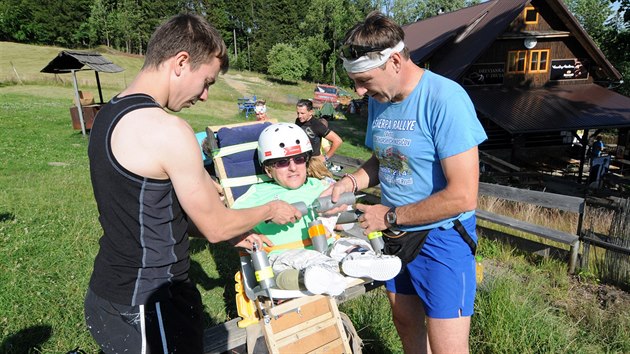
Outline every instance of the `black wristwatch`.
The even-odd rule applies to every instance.
[[[392,226],[389,228],[395,230],[399,228],[398,227],[397,220],[396,207],[391,207],[387,213],[385,215],[385,221]]]

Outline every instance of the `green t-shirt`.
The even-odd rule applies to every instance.
[[[299,188],[293,190],[285,188],[273,182],[260,183],[251,186],[248,191],[236,200],[233,206],[234,210],[259,206],[274,200],[281,200],[288,203],[303,202],[309,207],[330,184],[328,181],[314,178],[308,178],[305,184]],[[308,239],[308,223],[314,220],[312,215],[304,215],[301,219],[294,224],[280,225],[272,223],[260,223],[254,227],[254,231],[268,237],[276,246],[279,245]],[[333,242],[335,238],[329,238],[329,244]],[[282,252],[280,251],[272,251],[271,254]],[[306,249],[312,249],[312,246],[307,246]]]

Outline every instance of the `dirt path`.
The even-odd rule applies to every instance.
[[[241,96],[252,96],[251,91],[250,84],[264,85],[265,81],[257,77],[251,76],[245,77],[240,74],[230,74],[228,73],[222,76],[222,77],[228,85],[240,93]]]
[[[246,84],[239,80],[237,80],[235,75],[226,74],[222,76],[224,77],[223,78],[228,85],[240,93],[242,97],[243,96],[247,94],[248,87]]]

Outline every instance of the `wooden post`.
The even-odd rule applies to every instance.
[[[578,238],[570,247],[570,251],[569,268],[568,270],[570,274],[574,274],[575,272],[578,256],[579,252],[580,242]]]
[[[84,120],[82,106],[80,100],[78,89],[78,85],[76,75],[76,70],[71,70],[73,78],[73,83],[75,91],[75,97],[76,105],[78,109],[78,113],[82,132],[82,135],[86,135],[85,123]]]
[[[580,185],[582,183],[583,171],[585,163],[586,155],[588,147],[588,138],[589,130],[585,129],[581,139],[582,147],[581,155],[580,160],[580,164],[578,174],[577,181]]]
[[[102,90],[101,88],[100,79],[98,71],[95,70],[95,76],[98,90],[100,102],[98,103],[102,104],[104,103],[103,100]]]

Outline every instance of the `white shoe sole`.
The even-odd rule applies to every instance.
[[[391,279],[398,275],[401,269],[401,260],[397,257],[388,257],[386,258],[378,258],[352,259],[344,260],[341,265],[343,273],[351,277],[368,278],[379,281],[383,281]]]
[[[322,269],[317,267],[313,267],[305,269],[304,278],[304,285],[309,292],[313,294],[328,294],[334,296],[341,294],[345,289],[346,281],[342,274],[332,274],[329,272],[322,272]]]

